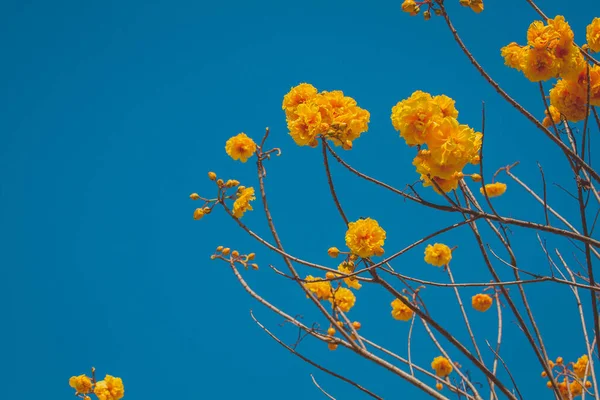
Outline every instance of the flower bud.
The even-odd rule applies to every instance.
[[[230,188],[239,185],[239,181],[232,179],[231,179],[226,182],[226,187]]]
[[[431,14],[429,10],[425,10],[427,11],[424,11],[423,16],[425,20],[429,20],[431,18]]]
[[[436,388],[439,392],[440,391],[443,389],[443,386],[441,382],[437,382],[439,383],[436,383]]]
[[[416,7],[417,9],[417,6],[414,0],[405,0],[402,4],[401,9],[402,7],[402,11],[409,13],[415,12],[414,11]]]
[[[221,252],[224,248],[223,246],[218,246],[216,249],[217,252]]]
[[[230,248],[225,248],[222,250],[222,254],[226,256],[230,254],[231,250]]]
[[[335,343],[328,343],[328,346],[329,350],[333,351],[337,349],[338,345]]]
[[[237,250],[233,250],[231,254],[233,258],[234,257],[238,257],[239,256],[239,252]]]
[[[194,200],[198,200],[200,197],[197,193],[193,193],[191,194],[190,195],[190,199]]]
[[[355,330],[359,330],[361,327],[361,323],[357,321],[354,321],[352,324]]]
[[[348,140],[347,140],[342,144],[342,148],[345,150],[351,150],[353,147],[352,141]]]
[[[328,335],[331,336],[335,335],[336,331],[333,327],[330,327],[327,332]]]
[[[470,0],[459,0],[460,5],[462,6],[469,7],[471,2]]]
[[[194,212],[193,216],[194,220],[200,220],[204,215],[204,210],[201,208],[197,208]]]
[[[329,271],[325,274],[326,279],[330,279],[330,280],[335,278],[335,274],[333,272]]]
[[[216,180],[217,177],[216,173],[215,173],[211,171],[212,172],[208,172],[208,176],[210,180]]]
[[[585,387],[587,388],[591,388],[592,386],[592,384],[589,380],[585,382]]]
[[[563,359],[562,357],[558,357],[556,360],[556,364],[558,365],[562,365],[563,363]]]
[[[334,258],[338,257],[338,256],[340,252],[336,247],[330,247],[327,252],[330,257]]]
[[[204,207],[203,210],[206,215],[211,213],[212,211],[213,210],[209,207]]]
[[[546,371],[542,371],[541,376],[542,377],[546,377],[547,375]]]
[[[255,259],[255,253],[251,253],[247,255],[247,260],[251,260],[250,261]]]
[[[252,265],[251,263],[251,267],[255,270],[258,270],[259,268],[258,264],[254,263]]]
[[[375,255],[378,256],[382,256],[384,253],[384,249],[381,247],[379,247],[375,249]]]
[[[435,15],[440,16],[442,15],[442,10],[440,9],[435,9],[434,11]]]
[[[220,187],[222,187],[224,185],[224,181],[222,179],[218,179],[217,181],[217,185]]]
[[[479,174],[475,173],[471,175],[471,179],[475,182],[480,182],[482,180],[482,176]]]

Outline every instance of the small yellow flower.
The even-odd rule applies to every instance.
[[[426,254],[424,258],[425,262],[431,265],[439,267],[446,265],[451,261],[452,257],[452,251],[447,245],[439,243],[435,243],[434,245],[428,245],[425,250],[424,254]]]
[[[202,208],[196,208],[193,215],[194,220],[200,220],[205,214],[204,209]]]
[[[316,296],[320,300],[327,300],[331,298],[332,294],[332,289],[330,281],[325,281],[320,278],[318,278],[308,275],[305,279],[306,283],[303,285]]]
[[[359,282],[355,275],[353,276],[348,278],[344,278],[344,281],[349,288],[352,288],[357,290],[361,288],[362,286]],[[350,274],[354,272],[354,267],[353,263],[343,262],[338,266],[338,271],[339,271],[345,274]]]
[[[475,13],[479,13],[483,11],[484,9],[483,0],[470,0],[470,7]]]
[[[338,287],[335,291],[332,298],[328,299],[343,312],[349,312],[354,305],[356,300],[354,293],[350,290],[346,288],[342,287]]]
[[[106,374],[105,380],[97,382],[94,391],[99,400],[118,400],[124,397],[124,387],[121,378],[117,378]]]
[[[256,200],[254,188],[250,187],[237,192],[237,198],[234,203],[233,208],[233,213],[236,218],[242,218],[245,212],[253,210],[252,205],[251,207],[250,201]]]
[[[556,107],[552,105],[551,104],[548,108],[550,112],[550,114],[548,114],[548,110],[544,110],[545,116],[545,117],[542,123],[544,127],[549,127],[553,125],[554,122],[554,124],[558,124],[561,120],[560,113]]]
[[[231,158],[235,160],[239,160],[245,163],[256,151],[257,146],[255,142],[249,137],[245,133],[241,133],[227,140],[225,148],[227,153]]]
[[[441,356],[434,358],[431,364],[431,368],[435,370],[435,374],[440,377],[445,377],[449,375],[452,371],[453,367],[449,360],[444,357]]]
[[[496,197],[500,196],[505,193],[507,186],[506,184],[497,182],[496,183],[492,183],[488,184],[485,185],[485,191],[484,193],[484,188],[480,188],[480,192],[483,196],[487,193],[488,198]]]
[[[404,321],[409,321],[412,317],[414,313],[412,310],[399,299],[394,299],[391,303],[392,309],[391,313],[394,319]],[[405,300],[409,300],[404,296],[403,296]]]
[[[482,312],[484,312],[488,310],[491,306],[493,302],[493,301],[492,297],[486,294],[476,294],[476,295],[472,297],[472,307],[476,310]]]
[[[573,370],[575,374],[578,378],[582,379],[587,375],[591,372],[590,371],[586,371],[588,364],[588,356],[584,354],[578,359],[576,363],[573,364]]]
[[[576,122],[583,120],[585,117],[587,109],[587,90],[576,81],[570,81],[562,79],[557,81],[555,85],[550,91],[550,102],[558,111],[561,114],[569,121]]]
[[[74,390],[75,388],[77,394],[83,394],[90,393],[92,385],[91,379],[84,374],[78,376],[74,376],[69,379],[69,384]]]
[[[586,37],[587,43],[590,49],[595,52],[600,52],[600,18],[596,17],[586,28]]]
[[[381,228],[376,220],[369,218],[364,219],[360,219],[354,222],[350,222],[345,237],[346,244],[353,253],[363,258],[370,257],[377,254],[379,250],[378,249],[383,247],[386,236],[386,232]]]
[[[505,63],[508,67],[516,69],[521,71],[525,53],[526,47],[513,42],[506,46],[501,49],[501,56],[505,59]]]

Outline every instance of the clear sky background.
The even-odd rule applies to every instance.
[[[528,121],[502,101],[463,56],[440,17],[428,21],[402,13],[399,1],[263,1],[259,2],[147,1],[5,1],[0,6],[1,81],[0,104],[0,302],[3,312],[0,333],[0,380],[4,399],[43,395],[46,400],[72,398],[67,378],[96,367],[101,378],[106,372],[123,378],[128,399],[217,398],[305,399],[322,397],[310,379],[310,372],[337,399],[364,398],[359,391],[306,365],[270,339],[250,318],[249,310],[286,341],[294,342],[297,332],[250,298],[225,264],[208,259],[218,244],[256,253],[261,269],[243,273],[256,290],[291,314],[302,314],[306,323],[324,322],[293,283],[274,275],[267,264],[283,267],[282,260],[261,247],[220,210],[198,222],[191,218],[196,204],[187,197],[193,191],[209,197],[216,192],[205,174],[210,170],[248,185],[256,185],[255,164],[234,162],[223,152],[226,139],[242,131],[259,141],[267,125],[273,130],[267,146],[280,147],[284,155],[268,162],[267,188],[276,225],[288,251],[309,260],[335,267],[325,250],[334,245],[343,248],[344,227],[330,199],[319,149],[297,148],[287,133],[281,103],[283,95],[299,82],[310,82],[321,90],[342,90],[371,112],[371,126],[350,152],[339,151],[352,165],[399,188],[418,179],[411,164],[415,149],[408,149],[390,124],[390,109],[417,89],[455,98],[462,122],[481,130],[481,102],[486,101],[485,173],[488,177],[499,167],[520,160],[516,173],[538,191],[542,187],[536,162],[542,163],[549,181],[575,187],[563,157]],[[447,6],[459,32],[482,64],[514,97],[540,117],[544,114],[537,86],[503,65],[498,49],[512,41],[525,42],[526,28],[537,16],[523,0],[485,1],[486,11],[478,15],[450,0]],[[388,255],[461,217],[423,209],[359,180],[337,165],[332,165],[340,196],[350,219],[368,216],[378,219],[388,234],[386,248]],[[550,355],[573,360],[585,351],[570,291],[540,284],[529,291]],[[395,376],[354,356],[349,350],[328,351],[324,344],[306,339],[298,350],[345,374],[386,398],[422,399],[426,397]],[[363,334],[405,356],[408,325],[390,318],[391,295],[365,285],[350,316],[363,323]],[[549,394],[532,353],[505,306],[505,344],[501,353],[515,374],[526,399]],[[452,266],[458,281],[485,281],[491,279],[465,227],[439,238],[449,245],[459,245]],[[461,340],[468,340],[451,290],[426,288],[423,295],[434,315]],[[582,44],[587,23],[600,14],[600,5],[592,0],[572,8],[557,0],[539,0],[539,4],[551,17],[563,12]],[[494,202],[502,214],[543,221],[542,208],[509,181],[508,193]],[[533,232],[512,232],[521,267],[546,274],[547,264]],[[446,283],[446,274],[422,262],[423,245],[393,264],[402,272]],[[496,317],[493,311],[480,315],[468,310],[488,364],[493,359],[483,340],[495,341]],[[437,353],[420,325],[415,325],[413,359],[427,367]],[[577,222],[575,203],[562,190],[550,189],[550,204]],[[269,238],[259,201],[243,220],[255,231]],[[486,232],[489,243],[504,256],[498,242]],[[575,248],[558,241],[568,256]],[[513,276],[496,261],[505,278]],[[456,351],[451,353],[460,362],[470,367]],[[467,301],[477,290],[464,290]]]

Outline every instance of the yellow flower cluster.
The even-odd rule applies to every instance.
[[[586,31],[586,38],[589,49],[595,52],[600,52],[600,18],[593,18],[593,21],[587,26]]]
[[[256,200],[254,188],[250,187],[247,188],[243,187],[237,191],[237,198],[233,205],[233,213],[236,218],[241,218],[247,210],[248,211],[253,210],[250,201]]]
[[[589,360],[587,355],[583,355],[575,363],[571,363],[573,370],[569,370],[568,365],[566,366],[562,357],[558,357],[555,362],[548,360],[549,365],[552,373],[558,383],[557,387],[560,393],[561,400],[568,400],[582,395],[584,388],[591,388],[593,384],[589,380],[585,380],[586,376],[590,375],[591,371],[588,370],[588,362]],[[552,381],[548,380],[546,385],[549,389],[553,387]],[[565,376],[562,382],[557,381],[560,376]],[[541,375],[547,378],[547,374],[544,370]],[[556,367],[559,371],[553,371]]]
[[[433,245],[428,245],[425,250],[425,256],[424,258],[425,262],[431,265],[439,267],[444,266],[448,264],[452,258],[452,250],[445,244],[436,243]]]
[[[99,400],[118,400],[124,397],[124,386],[121,378],[114,377],[110,375],[106,375],[104,380],[96,382],[94,377],[90,378],[84,374],[78,376],[74,376],[69,379],[69,385],[76,391],[76,395],[87,395],[82,398],[87,400],[91,399],[87,394],[93,393],[97,396]],[[93,368],[91,372],[95,372]]]
[[[370,118],[369,112],[357,106],[357,102],[352,98],[344,95],[342,91],[323,91],[319,93],[315,87],[307,83],[303,83],[290,90],[284,97],[282,107],[285,111],[288,129],[294,141],[300,146],[318,146],[318,137],[324,137],[330,140],[337,146],[341,146],[347,150],[351,149],[353,141],[368,130],[368,125]]]
[[[462,170],[468,163],[479,164],[479,152],[482,141],[482,134],[475,131],[467,125],[461,124],[457,121],[458,114],[454,100],[444,95],[434,96],[421,91],[416,91],[410,97],[399,102],[392,108],[391,120],[394,127],[404,139],[409,146],[419,146],[420,150],[414,159],[413,164],[424,182],[424,186],[433,186],[434,190],[439,193],[439,188],[444,192],[449,192],[457,187],[459,181],[463,176]],[[421,147],[427,144],[427,150]]]
[[[551,108],[549,117],[547,112],[543,124],[547,127],[559,121],[561,113],[568,121],[576,122],[585,119],[588,87],[587,72],[588,67],[590,71],[590,105],[600,105],[600,66],[589,66],[574,41],[574,33],[563,17],[559,15],[545,23],[541,21],[534,21],[530,26],[527,32],[527,45],[521,46],[514,42],[502,48],[501,53],[507,66],[522,71],[526,78],[533,82],[545,81],[554,78],[560,78],[550,91]],[[587,28],[588,46],[600,48],[600,19],[596,18]]]
[[[412,317],[414,313],[406,304],[399,299],[394,299],[391,303],[392,310],[391,313],[393,318],[397,320],[405,321],[409,321]],[[403,296],[405,300],[409,300],[404,296]]]
[[[349,222],[345,237],[346,244],[352,253],[364,258],[370,257],[375,255],[380,256],[383,254],[383,247],[386,236],[386,232],[381,228],[376,220],[369,218],[364,219],[360,219],[354,222]]]
[[[484,312],[488,310],[492,305],[493,301],[492,297],[486,294],[476,294],[476,295],[472,297],[472,307],[476,310],[482,312]]]
[[[429,2],[423,1],[418,3],[414,0],[404,0],[401,7],[404,12],[408,13],[412,16],[418,15],[421,9],[420,4],[428,4],[428,9],[422,13],[426,21],[431,18],[431,10],[433,10],[437,16],[442,14],[442,10],[434,7],[435,2]],[[460,3],[462,6],[471,8],[474,12],[479,13],[483,11],[484,7],[483,0],[460,0]]]
[[[434,369],[437,376],[445,378],[453,371],[453,367],[449,360],[442,356],[434,358],[431,364],[431,368]]]
[[[257,147],[255,142],[249,137],[245,133],[241,133],[227,140],[225,148],[226,152],[231,158],[235,160],[239,160],[245,163],[256,151]]]

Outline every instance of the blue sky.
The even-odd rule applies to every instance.
[[[69,398],[68,378],[95,366],[102,377],[106,372],[124,378],[127,399],[224,398],[302,399],[322,396],[310,381],[310,372],[335,398],[363,398],[361,393],[297,360],[263,333],[250,319],[249,310],[285,340],[293,342],[297,332],[256,303],[242,289],[226,265],[208,259],[218,244],[256,253],[261,270],[243,272],[252,287],[291,314],[302,314],[306,323],[324,322],[294,285],[274,275],[266,265],[282,266],[282,261],[245,234],[221,211],[196,222],[191,217],[195,204],[187,197],[192,191],[212,197],[214,188],[205,176],[209,169],[249,186],[256,184],[255,166],[231,161],[223,150],[226,139],[243,131],[258,141],[268,125],[272,131],[268,146],[280,147],[284,155],[268,162],[267,188],[276,225],[288,251],[315,262],[335,266],[325,250],[332,245],[343,247],[344,227],[330,199],[319,149],[297,148],[287,133],[281,99],[291,86],[308,81],[321,90],[342,90],[371,112],[370,128],[344,156],[355,167],[399,187],[418,179],[411,164],[415,149],[408,149],[390,124],[391,107],[418,89],[455,98],[462,122],[481,129],[481,101],[487,103],[486,174],[517,160],[522,162],[515,172],[537,190],[542,187],[535,161],[541,162],[549,179],[574,188],[562,154],[487,85],[455,45],[441,18],[412,18],[400,11],[400,1],[135,2],[3,1],[0,14],[3,89],[0,93],[0,250],[0,302],[4,304],[3,327],[0,331],[0,374],[6,399],[41,390],[48,400]],[[537,87],[503,65],[498,49],[512,41],[524,42],[526,28],[536,15],[522,0],[487,1],[485,13],[477,15],[447,0],[456,27],[477,58],[507,91],[536,115],[544,114]],[[428,211],[356,179],[338,165],[332,166],[340,197],[350,219],[368,216],[378,219],[388,233],[386,249],[390,254],[432,231],[459,220],[459,216]],[[567,290],[541,285],[530,288],[531,300],[552,357],[577,358],[584,350],[578,319],[572,313],[574,300]],[[330,353],[322,344],[306,340],[298,350],[355,379],[385,398],[427,398],[393,375],[342,350]],[[363,323],[363,334],[405,356],[408,325],[391,319],[389,294],[364,286],[350,317]],[[531,353],[506,307],[504,359],[517,375],[526,399],[547,392]],[[457,280],[486,281],[490,278],[466,228],[441,236],[446,243],[459,246],[452,265]],[[459,339],[467,339],[452,292],[442,289],[425,289],[425,297],[436,315]],[[502,214],[543,221],[542,209],[510,181],[507,194],[494,202]],[[584,7],[560,7],[559,0],[539,1],[549,16],[564,12],[581,44],[591,16],[600,14],[592,0]],[[548,269],[533,232],[514,231],[515,248],[525,269],[545,273]],[[422,263],[422,245],[396,262],[397,269],[418,277],[446,281],[445,274]],[[495,340],[496,319],[492,313],[472,314],[472,324],[484,350],[484,339]],[[414,356],[426,366],[437,353],[420,326],[414,332]],[[551,205],[578,222],[573,201],[560,190],[550,190]],[[270,240],[258,201],[256,211],[245,216],[243,221]],[[567,243],[555,241],[567,255],[574,251]],[[488,235],[490,244],[500,251],[499,243]],[[469,289],[464,292],[466,300],[478,291]],[[563,315],[558,331],[556,315]]]

